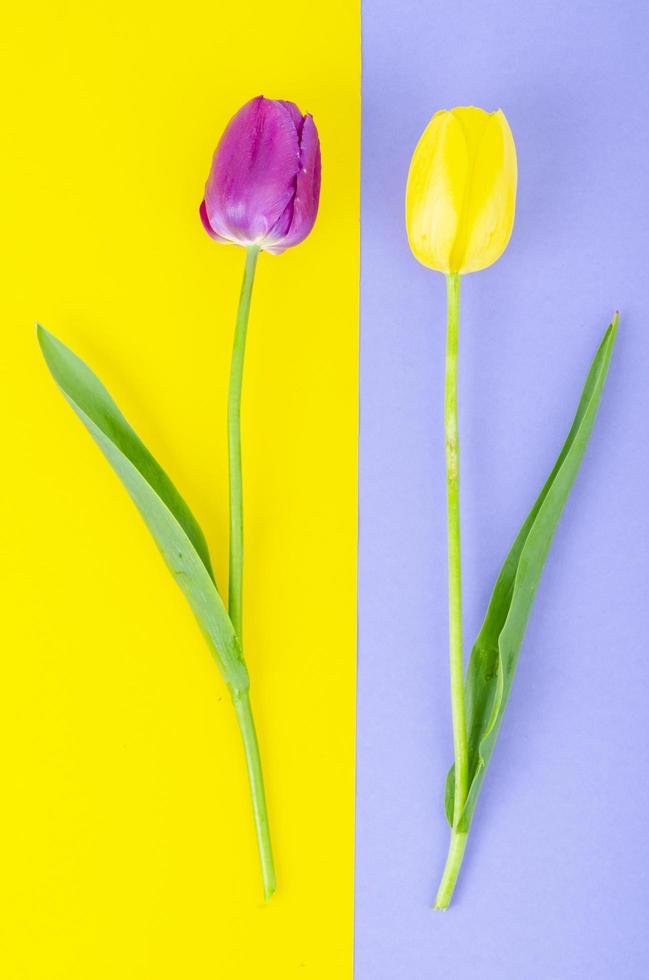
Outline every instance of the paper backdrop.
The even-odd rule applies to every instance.
[[[643,980],[649,974],[647,825],[649,500],[646,429],[649,416],[649,72],[649,8],[643,0],[487,0],[340,0],[312,5],[286,0],[165,4],[39,1],[12,5],[0,31],[2,248],[0,391],[2,450],[0,757],[0,975],[8,980],[357,980]],[[459,396],[466,645],[475,637],[501,561],[563,442],[592,353],[617,306],[620,328],[599,416],[541,582],[501,733],[480,801],[454,905],[443,915],[431,909],[448,844],[442,785],[452,754],[448,681],[443,401],[444,283],[409,254],[404,225],[404,190],[410,155],[432,112],[466,103],[506,111],[519,152],[519,206],[511,243],[499,263],[462,283]],[[278,873],[278,894],[264,908],[242,749],[227,694],[191,614],[126,493],[52,383],[32,329],[36,317],[91,364],[205,527],[221,591],[227,580],[226,388],[243,253],[209,240],[197,211],[215,142],[238,105],[259,94],[294,100],[317,121],[324,151],[321,211],[313,233],[299,248],[259,261],[249,333],[243,415],[246,532],[245,631]]]
[[[297,3],[111,3],[17,4],[5,15],[1,42],[3,87],[1,357],[3,527],[1,539],[2,679],[0,686],[0,753],[2,757],[0,973],[9,980],[125,980],[341,977],[352,975],[353,878],[359,155],[359,9],[343,1],[329,4],[327,19]],[[238,730],[228,696],[197,626],[126,493],[51,381],[32,329],[36,318],[77,351],[102,378],[126,415],[175,482],[207,532],[218,583],[227,586],[226,389],[244,252],[210,241],[197,213],[215,144],[238,105],[259,94],[293,100],[315,116],[323,144],[323,187],[319,223],[306,243],[280,257],[260,256],[250,326],[243,413],[246,525],[246,651],[265,773],[279,887],[271,905],[263,907],[250,803]]]
[[[649,739],[647,631],[649,627],[649,469],[647,454],[649,343],[649,137],[648,6],[639,0],[531,0],[365,1],[363,8],[363,122],[358,736],[357,741],[356,980],[576,980],[639,980],[649,974],[647,829],[649,792],[643,763]],[[413,147],[434,109],[468,104],[505,110],[518,148],[519,182],[516,220],[509,248],[495,265],[462,283],[459,382],[465,652],[477,635],[498,570],[566,436],[592,355],[616,307],[621,310],[619,332],[593,435],[554,540],[533,609],[505,717],[475,816],[453,907],[443,914],[430,911],[449,842],[443,807],[444,780],[452,755],[447,643],[446,534],[443,410],[445,282],[413,261],[403,226],[403,190]]]

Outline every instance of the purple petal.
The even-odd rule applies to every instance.
[[[284,106],[289,113],[295,126],[298,136],[301,132],[304,118],[297,105],[291,101],[285,100],[278,100],[280,104]]]
[[[228,244],[229,240],[216,233],[210,224],[206,208],[205,199],[201,203],[199,210],[199,214],[203,225],[208,234],[215,240],[224,243]]]
[[[245,104],[229,123],[216,150],[205,193],[205,211],[208,223],[214,235],[243,243],[262,242],[284,213],[295,193],[295,180],[300,163],[300,148],[294,110],[287,104],[259,97]]]
[[[292,220],[282,244],[283,248],[290,247],[302,241],[312,229],[318,212],[321,178],[321,160],[320,145],[317,130],[311,114],[304,117],[301,135],[300,158],[300,167],[297,177],[293,208]]]

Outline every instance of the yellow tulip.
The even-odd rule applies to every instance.
[[[412,157],[406,193],[406,222],[410,246],[416,258],[427,267],[448,274],[463,274],[486,268],[498,259],[506,247],[513,227],[517,178],[517,165],[515,145],[506,117],[501,110],[492,113],[473,107],[460,107],[449,111],[440,111],[434,115],[421,137]]]
[[[470,787],[463,656],[461,582],[458,413],[457,398],[460,281],[463,274],[486,268],[500,257],[510,238],[514,220],[517,174],[516,150],[510,128],[502,111],[490,113],[474,107],[462,107],[436,113],[422,135],[412,157],[406,193],[406,223],[410,247],[421,264],[447,275],[447,334],[444,415],[447,487],[449,611],[449,657],[454,754],[453,819],[448,857],[434,907],[448,908],[464,855],[467,833],[461,822]]]

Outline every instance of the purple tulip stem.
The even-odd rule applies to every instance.
[[[246,247],[245,268],[241,290],[232,351],[228,403],[229,496],[230,518],[229,575],[228,609],[232,623],[241,643],[243,644],[242,623],[243,559],[243,512],[240,416],[242,384],[246,339],[251,297],[259,248],[253,245]]]
[[[236,322],[232,354],[229,390],[228,411],[229,489],[230,517],[229,580],[228,605],[230,618],[243,649],[242,625],[243,557],[243,513],[240,415],[245,347],[252,291],[259,247],[251,244],[246,249],[245,267]],[[253,810],[263,881],[264,897],[267,902],[275,890],[275,874],[260,755],[248,692],[234,690],[233,700],[243,740],[253,805]]]
[[[261,761],[248,690],[243,692],[233,692],[233,701],[243,741],[246,758],[246,763],[251,791],[254,819],[262,874],[264,899],[267,903],[276,889],[276,881]]]

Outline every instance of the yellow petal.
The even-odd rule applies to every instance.
[[[435,114],[419,140],[411,161],[406,192],[406,222],[410,246],[417,259],[427,267],[443,272],[449,272],[451,255],[458,231],[469,164],[466,141],[461,125],[451,112],[442,111]]]
[[[487,114],[477,140],[469,152],[473,159],[465,194],[463,218],[452,256],[452,271],[462,273],[477,271],[494,263],[504,251],[510,238],[514,221],[517,179],[517,164],[514,140],[504,114],[499,110],[492,114]]]
[[[491,114],[474,107],[461,107],[450,111],[438,112],[426,128],[413,154],[406,193],[406,222],[411,249],[421,263],[438,271],[464,273],[484,268],[496,261],[506,247],[513,226],[516,190],[516,155],[512,134],[502,111]]]

